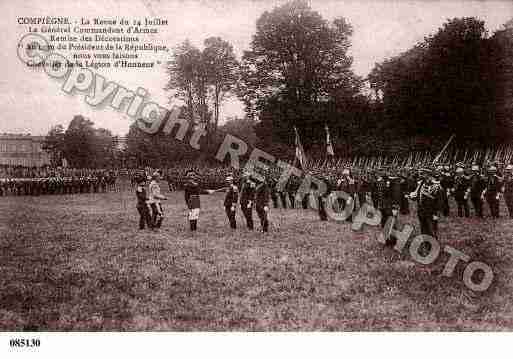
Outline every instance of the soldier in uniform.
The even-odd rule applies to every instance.
[[[449,166],[443,166],[441,173],[441,177],[440,184],[443,190],[441,193],[442,199],[442,212],[445,217],[449,217],[450,213],[449,199],[451,192],[452,187],[453,189],[454,184],[454,180],[451,174]]]
[[[236,210],[238,202],[238,187],[234,184],[234,180],[232,176],[227,176],[226,180],[228,187],[225,198],[224,202],[225,212],[228,218],[230,225],[231,229],[236,229]]]
[[[419,220],[421,233],[427,235],[437,238],[437,234],[439,213],[441,209],[441,187],[439,182],[434,177],[430,169],[425,168],[421,170],[421,179],[415,192],[410,196],[418,200],[417,208],[417,212]]]
[[[249,176],[249,173],[244,173],[242,180],[240,200],[241,209],[246,220],[247,227],[249,230],[253,230],[253,223],[252,212],[255,194],[255,184]]]
[[[197,222],[199,218],[200,210],[200,194],[210,194],[214,192],[213,190],[202,190],[197,180],[197,173],[191,170],[187,172],[186,177],[187,177],[187,181],[185,185],[184,190],[185,201],[189,210],[188,215],[189,222],[191,231],[197,231]]]
[[[503,189],[502,189],[504,196],[505,202],[508,209],[510,219],[511,218],[513,218],[513,164],[508,164],[505,169],[506,170],[505,177],[503,183]]]
[[[295,207],[295,193],[298,186],[298,185],[297,181],[295,177],[291,177],[285,186],[288,196],[290,204],[290,208],[294,209]]]
[[[472,173],[470,179],[470,196],[471,200],[476,216],[483,218],[483,214],[482,205],[483,202],[482,197],[482,193],[485,188],[485,183],[479,171],[479,166],[473,164],[472,169]]]
[[[485,198],[489,206],[491,214],[493,218],[499,218],[500,213],[499,206],[500,192],[502,187],[501,183],[502,179],[497,173],[497,169],[495,165],[491,165],[488,170],[488,177],[486,181],[486,186],[481,195],[481,200],[484,200]]]
[[[388,218],[392,215],[392,206],[390,185],[390,181],[388,177],[385,177],[385,172],[379,169],[375,182],[373,183],[372,196],[373,206],[381,212],[381,227],[384,227]]]
[[[317,196],[317,206],[319,216],[321,221],[327,221],[328,219],[326,208],[326,205],[329,204],[329,197],[332,191],[332,186],[328,176],[324,176],[322,179],[326,186],[326,190],[324,193],[320,193],[320,191],[318,191]]]
[[[350,196],[345,200],[339,197],[339,204],[341,207],[342,212],[346,206],[350,206],[351,204],[355,204],[356,195],[357,191],[357,184],[354,178],[352,177],[349,169],[345,168],[342,172],[342,176],[339,180],[337,184],[337,191],[343,191]],[[352,218],[350,215],[347,219],[347,221],[351,222]]]
[[[367,199],[370,195],[371,191],[371,185],[369,177],[367,174],[363,174],[358,182],[357,190],[358,192],[359,205],[361,208],[365,202],[366,204],[367,200]]]
[[[276,186],[277,188],[277,180],[272,176],[271,175],[269,179],[269,183],[271,194],[271,198],[273,203],[273,207],[276,208],[278,208],[278,192]]]
[[[153,222],[151,218],[150,210],[151,210],[150,206],[148,203],[148,198],[147,193],[145,187],[146,183],[146,179],[143,177],[138,177],[136,180],[137,184],[136,191],[137,203],[136,207],[140,216],[139,225],[139,229],[141,230],[145,229],[146,225],[147,225],[149,229],[153,229]]]
[[[469,179],[465,176],[463,166],[458,166],[456,170],[456,174],[454,178],[454,182],[451,191],[454,197],[458,207],[458,216],[462,217],[464,212],[465,217],[469,217],[470,213],[468,201],[468,197],[470,193],[470,184]]]
[[[155,228],[160,228],[163,220],[163,212],[161,204],[161,200],[166,200],[167,198],[161,194],[160,183],[159,185],[160,175],[157,171],[152,175],[152,179],[149,186],[149,194],[148,203],[150,204],[152,211],[152,223]]]
[[[269,224],[268,214],[269,210],[270,191],[265,177],[264,180],[257,185],[255,189],[255,208],[258,216],[260,220],[261,228],[263,232],[268,232]]]

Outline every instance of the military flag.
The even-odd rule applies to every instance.
[[[306,156],[303,148],[301,144],[299,135],[296,127],[294,125],[295,137],[295,154],[294,167],[296,163],[297,160],[301,166],[302,169],[304,170],[306,166]]]
[[[330,156],[334,156],[334,152],[333,147],[330,136],[329,129],[326,123],[325,127],[326,133],[327,155]]]

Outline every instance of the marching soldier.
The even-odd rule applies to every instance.
[[[253,230],[253,224],[252,211],[255,195],[255,184],[250,178],[248,173],[244,173],[243,176],[241,188],[241,194],[240,199],[241,209],[246,220],[248,230]]]
[[[269,209],[270,191],[266,179],[265,179],[255,187],[255,206],[257,214],[260,220],[261,227],[263,232],[268,232],[269,223],[268,216]]]
[[[511,218],[513,218],[513,166],[512,164],[508,164],[505,169],[506,170],[505,177],[503,184],[503,188],[502,190],[504,194],[504,198],[508,209],[510,219]]]
[[[491,165],[488,170],[489,174],[486,182],[486,186],[481,195],[481,200],[484,200],[485,198],[489,206],[491,214],[493,218],[499,218],[499,203],[502,178],[497,175],[497,169],[495,165]]]
[[[238,190],[237,186],[233,182],[233,178],[234,177],[230,176],[225,179],[228,185],[228,190],[227,190],[224,202],[225,211],[232,229],[236,229],[236,210],[238,202]]]
[[[149,194],[148,203],[150,204],[152,212],[152,223],[155,228],[160,228],[163,220],[163,212],[161,204],[161,200],[166,200],[167,198],[161,194],[160,184],[159,186],[160,175],[157,171],[152,175],[152,179],[149,186]]]
[[[476,216],[483,219],[483,213],[482,206],[483,202],[482,198],[482,194],[486,184],[479,171],[479,166],[473,164],[472,168],[472,173],[470,179],[470,196],[471,200]]]

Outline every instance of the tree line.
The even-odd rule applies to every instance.
[[[174,48],[165,73],[170,103],[182,101],[182,116],[195,126],[204,126],[206,132],[199,151],[188,147],[188,141],[176,141],[173,136],[149,135],[140,131],[133,124],[128,132],[126,156],[133,162],[168,165],[174,161],[208,160],[227,132],[248,139],[249,143],[281,158],[294,157],[294,126],[298,130],[305,151],[316,158],[326,154],[325,127],[329,128],[336,155],[341,156],[388,154],[407,151],[424,151],[439,148],[452,133],[456,135],[454,143],[457,147],[489,146],[507,143],[513,136],[513,20],[494,33],[489,35],[482,20],[474,18],[449,18],[436,33],[427,36],[409,50],[376,64],[366,79],[358,76],[352,70],[353,60],[349,54],[353,29],[350,23],[342,17],[327,21],[304,0],[295,0],[265,12],[259,18],[249,47],[238,59],[231,44],[220,37],[208,37],[200,49],[187,40]],[[244,119],[231,119],[221,126],[221,105],[230,97],[239,99],[245,105],[246,115]],[[67,147],[63,151],[78,164],[90,163]]]

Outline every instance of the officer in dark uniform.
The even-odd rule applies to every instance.
[[[470,178],[470,196],[471,200],[476,216],[483,218],[483,213],[482,206],[483,202],[482,195],[483,191],[485,188],[486,184],[483,178],[479,172],[479,166],[473,164],[472,169],[472,174]]]
[[[463,166],[458,166],[456,170],[456,174],[454,178],[454,182],[451,191],[457,204],[458,208],[458,216],[462,217],[464,212],[465,217],[469,217],[470,213],[468,201],[468,197],[470,193],[470,183],[469,179],[465,176]]]
[[[358,192],[359,206],[362,207],[364,203],[368,202],[367,201],[367,198],[370,196],[371,190],[370,178],[369,178],[368,174],[363,174],[360,178],[358,182],[357,190]]]
[[[214,192],[213,190],[207,190],[201,189],[198,180],[196,172],[191,170],[187,172],[186,177],[187,177],[187,181],[185,185],[184,190],[185,201],[189,210],[188,217],[190,225],[190,231],[197,231],[197,223],[199,219],[200,210],[201,206],[200,203],[200,194],[210,194]]]
[[[448,166],[443,166],[441,173],[441,177],[440,184],[443,190],[441,193],[442,199],[442,212],[445,217],[449,217],[450,213],[449,199],[451,192],[451,190],[454,186],[454,179],[452,175]]]
[[[225,198],[224,202],[225,212],[228,218],[230,225],[231,229],[236,229],[236,210],[238,202],[238,187],[234,184],[234,180],[232,176],[227,176],[226,180],[228,187]]]
[[[270,176],[269,180],[269,184],[271,193],[271,198],[273,203],[273,207],[276,208],[278,208],[278,192],[276,186],[277,188],[277,180],[273,177],[275,176]]]
[[[434,177],[430,169],[426,168],[421,169],[421,179],[417,188],[412,197],[417,199],[418,203],[417,208],[417,212],[419,220],[421,233],[427,235],[437,238],[437,234],[439,213],[441,210],[441,191],[442,189],[439,182]]]
[[[485,197],[489,206],[491,214],[493,218],[499,218],[500,212],[499,205],[500,193],[502,186],[502,179],[497,173],[497,168],[494,164],[488,168],[488,176],[486,182],[486,186],[482,194],[481,198],[483,201]]]
[[[253,224],[252,211],[254,202],[255,192],[255,183],[251,179],[248,173],[244,173],[242,180],[240,200],[241,209],[246,220],[248,230],[253,230]]]
[[[139,225],[139,229],[141,230],[145,229],[146,225],[147,225],[149,229],[153,229],[153,223],[151,217],[149,204],[147,203],[148,199],[147,193],[145,187],[146,183],[146,179],[142,176],[135,179],[137,184],[136,191],[137,203],[136,207],[140,216]]]
[[[317,196],[317,204],[319,217],[321,221],[327,221],[328,219],[326,208],[326,206],[330,204],[329,201],[329,197],[334,187],[331,183],[328,176],[324,176],[322,179],[325,184],[326,188],[326,190],[324,193],[320,193],[320,191],[318,191]]]
[[[290,204],[290,208],[294,209],[295,207],[295,196],[298,185],[296,177],[291,177],[285,186],[288,196]]]
[[[261,228],[263,232],[268,232],[269,224],[268,214],[269,210],[270,191],[265,177],[264,180],[257,185],[255,189],[255,208],[258,216],[260,220]]]
[[[377,178],[373,184],[372,194],[373,206],[381,212],[381,227],[384,227],[388,218],[392,215],[392,207],[390,182],[389,178],[385,176],[385,171],[379,170],[377,174]]]

